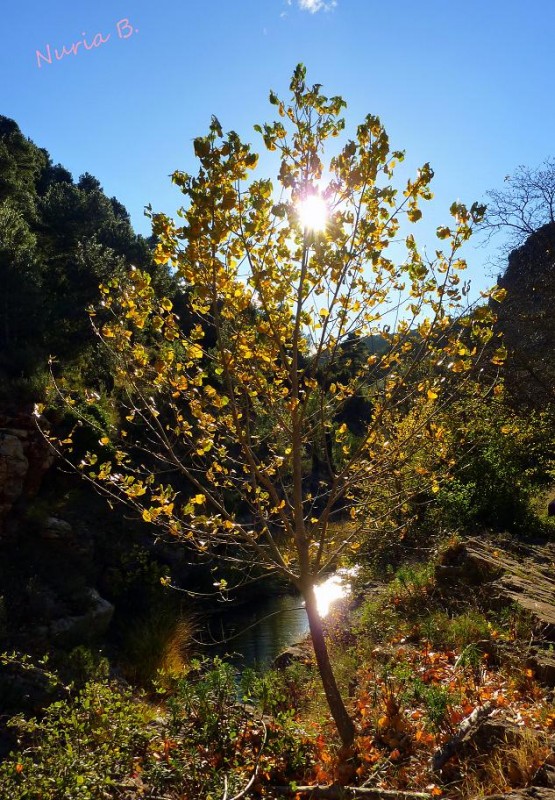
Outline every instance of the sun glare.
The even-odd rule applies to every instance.
[[[322,196],[318,194],[312,194],[300,201],[298,207],[299,219],[302,227],[314,231],[320,231],[325,228],[328,218],[328,208],[326,202]]]

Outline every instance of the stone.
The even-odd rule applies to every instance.
[[[532,781],[535,786],[545,787],[551,789],[555,789],[555,767],[545,762],[539,769]]]
[[[297,644],[293,644],[277,656],[272,663],[272,668],[279,670],[285,669],[295,662],[305,662],[307,658],[307,652],[302,643]]]
[[[6,515],[22,494],[29,464],[28,460],[25,455],[22,441],[16,436],[0,431],[0,518]]]
[[[62,696],[65,690],[61,683],[55,681],[52,676],[42,668],[29,663],[13,661],[9,663],[0,663],[0,707],[4,712],[25,710],[34,712],[48,705]]]
[[[485,798],[481,798],[481,800],[555,800],[555,789],[534,786],[517,790],[504,794],[491,795]]]
[[[526,666],[534,671],[535,678],[541,683],[551,688],[555,688],[555,658],[554,654],[537,648],[528,658]]]
[[[469,539],[462,545],[458,545],[455,552],[439,563],[435,573],[439,588],[451,593],[455,587],[463,588],[483,584],[488,586],[490,597],[495,598],[497,605],[514,603],[531,614],[534,621],[542,628],[543,636],[548,640],[555,635],[555,580],[554,576],[555,554],[555,543],[549,542],[539,545],[509,543],[505,546],[476,538]]]
[[[62,646],[74,646],[78,644],[86,643],[100,638],[105,634],[111,622],[115,610],[112,604],[100,596],[96,589],[88,588],[85,594],[85,598],[89,607],[84,614],[64,617],[51,622],[48,627],[48,637],[54,642]]]
[[[491,716],[483,721],[477,728],[468,738],[466,743],[475,747],[480,751],[485,752],[491,749],[494,745],[501,744],[506,744],[514,746],[519,746],[522,741],[523,735],[529,731],[502,717],[498,716]]]
[[[503,368],[507,392],[520,404],[543,410],[552,401],[555,382],[553,355],[555,344],[555,331],[553,312],[555,300],[555,223],[551,222],[533,232],[522,245],[511,252],[504,274],[499,277],[498,283],[507,293],[502,303],[492,302],[496,317],[495,332],[501,334],[508,354]]]
[[[34,417],[30,415],[21,415],[15,419],[4,417],[0,417],[0,535],[3,531],[4,522],[15,504],[23,497],[31,497],[37,493],[45,473],[54,462],[54,453],[36,427]]]
[[[74,534],[72,526],[67,521],[54,517],[48,517],[41,527],[40,534],[41,538],[55,540],[62,540],[67,541],[74,538]]]

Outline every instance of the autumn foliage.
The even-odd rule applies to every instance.
[[[317,659],[330,707],[345,743],[354,733],[333,678],[314,598],[314,585],[348,552],[356,551],[368,525],[425,487],[437,493],[441,477],[421,454],[434,449],[439,470],[452,467],[441,417],[461,394],[485,393],[490,389],[474,382],[475,370],[491,337],[491,313],[485,305],[473,311],[461,273],[466,266],[460,252],[482,214],[480,206],[451,205],[451,221],[436,230],[441,246],[430,259],[419,249],[410,229],[422,216],[421,204],[431,199],[432,170],[427,163],[398,190],[392,180],[403,153],[390,150],[388,137],[378,117],[369,115],[331,158],[326,156],[326,143],[344,132],[343,99],[323,96],[319,85],[307,86],[302,65],[294,71],[289,104],[270,94],[279,120],[254,127],[279,162],[277,182],[251,176],[259,158],[234,132],[225,134],[215,117],[206,136],[194,140],[199,173],[172,175],[187,200],[175,221],[162,214],[152,214],[157,261],[176,270],[188,300],[192,322],[180,320],[169,299],[158,299],[145,273],[133,269],[126,280],[113,279],[102,285],[102,304],[92,316],[110,358],[121,409],[121,423],[101,439],[103,453],[88,453],[79,466],[88,478],[137,509],[145,519],[199,551],[248,570],[251,566],[278,574],[296,586],[305,598]],[[327,207],[327,221],[320,231],[301,221],[301,203],[316,196]],[[365,409],[356,426],[345,420],[345,410],[356,397]],[[489,349],[495,363],[502,361],[503,349]],[[336,519],[348,520],[337,537]],[[380,348],[367,347],[378,338]]]

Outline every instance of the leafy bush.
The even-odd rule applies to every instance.
[[[121,797],[160,796],[170,798],[223,796],[227,784],[229,795],[244,787],[257,768],[282,782],[306,777],[311,769],[313,748],[290,719],[284,724],[264,719],[254,706],[238,700],[237,676],[231,664],[217,660],[193,663],[189,676],[168,676],[159,690],[164,705],[152,708],[116,682],[90,681],[72,697],[49,705],[41,719],[16,716],[7,725],[17,734],[18,748],[0,765],[0,797],[12,800],[114,800]],[[257,704],[265,678],[250,674],[245,697]],[[81,649],[73,652],[72,659],[86,673],[93,665],[92,655]]]
[[[57,702],[49,706],[42,719],[25,719],[21,716],[14,717],[8,725],[16,730],[21,741],[20,750],[12,753],[0,766],[0,796],[14,800],[28,800],[35,797],[44,800],[102,800],[113,795],[109,792],[133,771],[133,757],[145,752],[151,734],[145,725],[145,708],[133,699],[130,692],[115,684],[96,683],[88,683],[73,699]]]
[[[517,415],[501,404],[475,408],[472,423],[472,447],[466,456],[461,458],[461,467],[453,478],[441,487],[434,507],[430,507],[429,520],[430,525],[440,524],[449,529],[464,529],[478,525],[487,526],[497,530],[524,531],[532,524],[531,500],[535,493],[550,481],[555,457],[552,414],[546,413],[532,413],[525,418]]]
[[[175,678],[169,688],[166,680],[160,692],[167,695],[168,716],[160,733],[164,740],[172,743],[169,757],[151,762],[144,772],[144,780],[159,786],[179,785],[187,797],[206,797],[212,792],[222,794],[224,790],[222,774],[228,776],[230,793],[248,782],[242,775],[260,758],[266,772],[286,782],[310,769],[312,748],[288,715],[280,715],[279,720],[263,722],[262,710],[272,707],[274,695],[278,704],[283,701],[277,673],[260,675],[251,670],[245,671],[240,684],[233,666],[217,658],[212,661],[192,661],[189,676]]]
[[[244,699],[255,703],[262,713],[271,715],[283,722],[295,716],[308,703],[307,686],[314,677],[314,673],[305,664],[294,661],[284,669],[274,670],[268,670],[263,673],[259,673],[251,669],[244,670],[241,677],[241,688]]]

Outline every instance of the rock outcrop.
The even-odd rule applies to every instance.
[[[0,430],[0,525],[15,503],[22,495],[29,464],[24,452],[22,439],[13,433],[5,430]]]
[[[504,603],[511,602],[530,613],[545,636],[555,642],[555,543],[536,545],[520,543],[509,549],[481,539],[470,539],[464,543],[457,544],[444,554],[436,568],[436,580],[439,586],[452,587],[457,585],[486,587],[491,598],[497,598]]]
[[[555,365],[552,360],[555,347],[555,319],[553,312],[555,301],[555,223],[549,223],[539,229],[528,238],[525,243],[510,254],[507,269],[497,283],[508,292],[503,303],[493,303],[498,319],[497,328],[503,335],[508,354],[504,372],[507,387],[517,401],[529,403],[537,408],[543,408],[546,402],[553,402],[555,395]]]
[[[69,647],[84,643],[89,643],[100,640],[106,632],[110,624],[115,610],[112,604],[100,596],[95,588],[87,588],[83,597],[86,608],[82,614],[67,616],[52,620],[47,626],[42,626],[36,630],[38,638],[44,638],[53,643],[65,647]]]
[[[505,794],[491,795],[483,800],[555,800],[555,789],[535,786],[518,790]]]
[[[16,504],[23,498],[29,498],[35,495],[41,484],[42,478],[54,461],[53,453],[37,429],[32,415],[21,415],[15,418],[0,417],[0,536],[2,536],[6,519]]]

